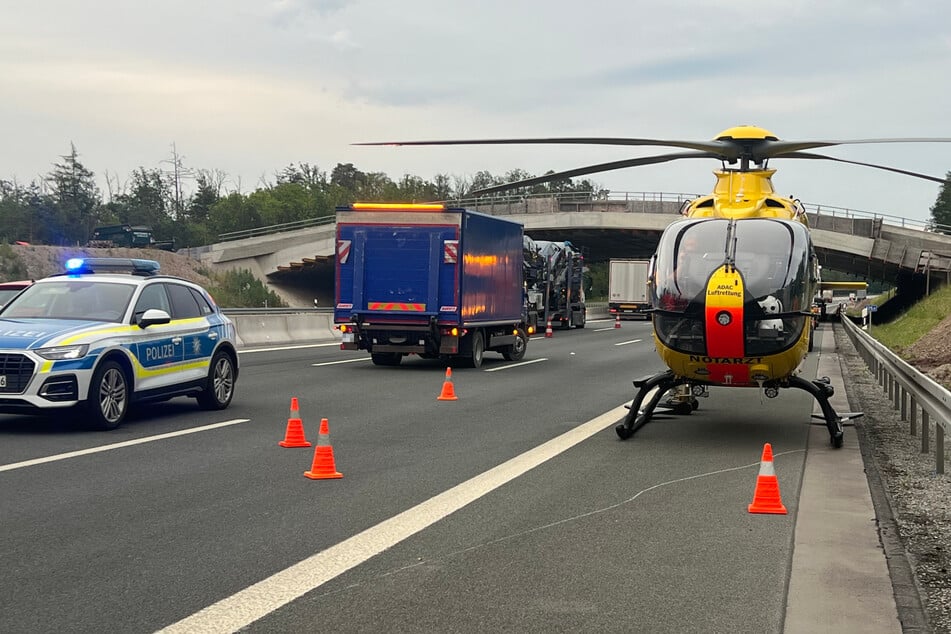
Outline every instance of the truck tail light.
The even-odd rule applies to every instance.
[[[350,326],[346,324],[341,324],[337,326],[341,333],[345,333],[350,331]]]

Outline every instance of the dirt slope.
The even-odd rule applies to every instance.
[[[211,282],[202,266],[198,261],[176,253],[152,249],[112,248],[77,248],[31,245],[11,245],[20,262],[26,267],[28,279],[37,279],[63,271],[65,261],[71,257],[91,256],[98,257],[124,257],[156,260],[161,264],[161,274],[175,275],[206,286]]]

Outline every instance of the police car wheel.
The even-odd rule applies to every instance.
[[[235,379],[235,373],[233,361],[227,353],[219,350],[214,356],[212,360],[206,385],[202,392],[198,394],[197,399],[200,408],[208,410],[219,410],[227,408],[233,398]]]
[[[116,361],[105,361],[97,367],[92,379],[86,404],[86,408],[89,422],[93,428],[104,430],[114,429],[120,425],[128,411],[129,399],[129,387],[127,377],[121,366]]]

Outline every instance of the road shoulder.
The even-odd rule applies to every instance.
[[[842,449],[831,448],[828,432],[822,420],[815,420],[810,430],[796,525],[784,629],[785,633],[848,632],[877,633],[898,633],[902,630],[885,552],[880,539],[874,506],[856,428],[846,426]],[[818,377],[828,376],[835,391],[831,404],[839,414],[850,411],[831,325],[826,325],[817,333]],[[815,402],[813,413],[822,414]]]

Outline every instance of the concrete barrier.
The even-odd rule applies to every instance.
[[[235,324],[237,332],[237,344],[239,348],[287,345],[293,344],[340,341],[340,333],[334,327],[332,313],[304,312],[296,313],[292,312],[239,314],[229,313],[226,308],[225,312]],[[608,317],[607,307],[606,303],[589,305],[587,313],[589,319]]]
[[[297,343],[308,343],[339,340],[341,334],[333,328],[333,315],[313,313],[268,314],[228,315],[236,325],[237,337],[238,348],[277,345],[285,345]]]

